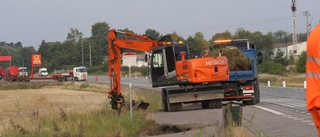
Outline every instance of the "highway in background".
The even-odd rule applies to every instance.
[[[256,136],[259,134],[263,136],[279,136],[290,137],[317,136],[317,131],[310,114],[306,109],[306,105],[305,100],[272,96],[263,94],[263,91],[261,94],[261,100],[259,104],[250,106],[243,106],[243,124],[249,128]],[[154,114],[155,120],[159,123],[164,123],[179,124],[192,123],[211,124],[216,122],[223,123],[222,113],[221,109],[199,109],[191,111],[188,110],[180,112],[159,112]],[[126,77],[122,77],[121,81],[123,85],[128,86],[131,82],[133,88],[143,88],[152,91],[160,91],[158,92],[160,95],[161,88],[152,88],[151,84],[147,78],[138,78],[132,77],[131,79]],[[110,80],[105,76],[93,77],[95,76],[90,76],[87,82],[95,82],[109,84]]]

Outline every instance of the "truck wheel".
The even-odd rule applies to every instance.
[[[170,110],[168,111],[172,112],[177,111],[181,111],[182,109],[182,103],[173,103],[175,104],[170,104]]]
[[[62,82],[62,78],[57,78],[58,83],[59,82]]]
[[[214,103],[214,107],[217,108],[222,108],[222,100],[218,99],[217,99],[213,101]]]
[[[209,108],[209,101],[202,101],[201,103],[202,109],[206,109]]]
[[[74,81],[79,81],[77,77],[76,78],[75,76]]]
[[[253,82],[255,83],[254,88],[255,92],[256,90],[255,96],[255,98],[256,102],[255,100],[256,104],[260,102],[260,93],[259,82],[257,81]]]

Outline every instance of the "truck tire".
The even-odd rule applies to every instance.
[[[209,101],[205,100],[207,101],[202,101],[201,103],[202,109],[206,109],[209,108]]]
[[[256,80],[255,82],[255,86],[254,87],[255,91],[257,91],[255,95],[256,96],[255,100],[256,98],[256,104],[260,102],[260,92],[259,81]]]
[[[57,80],[58,82],[62,82],[62,78],[58,77]]]
[[[79,81],[77,77],[76,78],[75,76],[74,81]]]
[[[215,104],[214,102],[214,107],[217,108],[222,108],[223,104],[222,106],[222,100],[221,99],[218,99],[214,100]]]
[[[209,100],[205,101],[202,101],[201,104],[203,109],[207,109],[210,108],[208,109],[221,108],[222,106],[222,100],[218,99],[214,100],[207,101]]]
[[[170,112],[181,111],[182,109],[182,103],[172,103],[171,105],[170,103],[169,110]]]

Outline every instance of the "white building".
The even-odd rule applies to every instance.
[[[295,59],[299,59],[299,57],[303,51],[306,51],[306,42],[302,42],[295,45],[292,45],[292,43],[280,43],[273,45],[274,49],[274,54],[276,54],[278,50],[278,49],[282,51],[283,53],[284,51],[284,57],[285,55],[288,59],[292,53],[293,54],[295,58]]]

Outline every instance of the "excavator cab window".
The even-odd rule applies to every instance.
[[[162,47],[161,49],[157,49],[153,50],[150,62],[151,72],[150,70],[151,81],[154,82],[161,76],[164,75],[164,71],[163,66],[164,68],[163,61],[163,56]]]
[[[153,68],[156,68],[163,67],[163,56],[162,52],[158,52],[160,53],[154,53],[152,59],[152,64]]]

